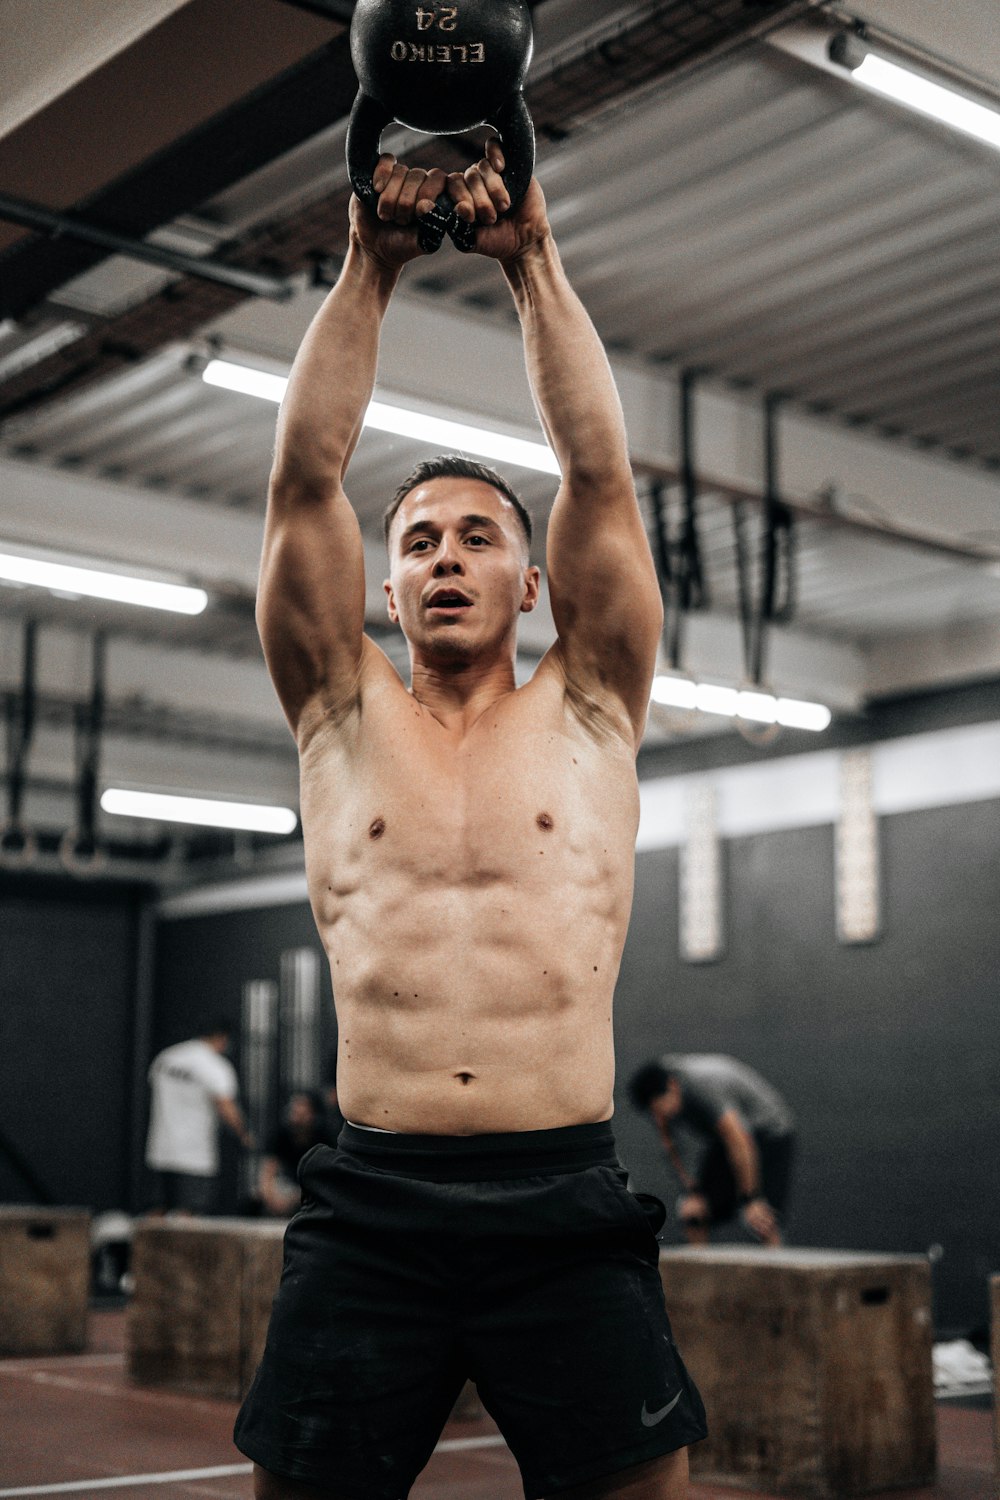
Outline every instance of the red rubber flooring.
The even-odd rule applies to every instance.
[[[0,1497],[66,1494],[94,1500],[182,1500],[192,1497],[220,1500],[250,1500],[251,1484],[244,1459],[231,1444],[234,1404],[129,1387],[123,1375],[124,1313],[101,1311],[92,1314],[90,1346],[86,1355],[0,1360]],[[449,1423],[439,1448],[413,1490],[414,1500],[520,1500],[522,1493],[517,1468],[490,1420]],[[894,1500],[988,1500],[993,1493],[992,1422],[990,1411],[961,1409],[938,1403],[939,1477],[934,1488],[890,1492]],[[692,1482],[690,1500],[737,1500],[746,1490]],[[758,1500],[772,1498],[755,1491]]]

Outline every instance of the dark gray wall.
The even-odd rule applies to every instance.
[[[5,875],[0,882],[0,1136],[14,1147],[54,1202],[105,1209],[128,1203],[131,1067],[135,1005],[134,983],[141,894],[133,888]],[[33,1202],[35,1195],[0,1143],[0,1201]]]
[[[881,819],[885,936],[868,947],[843,947],[834,938],[833,831],[828,827],[733,839],[727,843],[727,953],[720,962],[694,966],[679,960],[677,937],[677,851],[639,855],[635,907],[616,998],[619,1091],[615,1131],[635,1185],[672,1203],[678,1189],[650,1127],[630,1109],[623,1089],[636,1065],[666,1050],[726,1051],[750,1063],[781,1089],[798,1115],[801,1148],[791,1236],[799,1244],[918,1253],[937,1243],[945,1251],[934,1272],[939,1328],[966,1329],[986,1325],[986,1276],[1000,1266],[996,1176],[1000,1144],[1000,1027],[996,1018],[1000,961],[1000,804],[992,801]]]

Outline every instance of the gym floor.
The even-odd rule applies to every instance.
[[[84,1355],[0,1360],[0,1409],[4,1417],[0,1442],[0,1499],[45,1495],[112,1496],[122,1500],[176,1500],[194,1496],[244,1500],[251,1494],[248,1467],[231,1443],[234,1403],[130,1387],[124,1377],[124,1310],[97,1310],[91,1315],[89,1348]],[[413,1493],[417,1500],[520,1500],[522,1493],[515,1463],[490,1420],[451,1423]],[[992,1421],[989,1409],[938,1402],[939,1476],[934,1487],[892,1492],[895,1500],[986,1500],[992,1489]],[[693,1483],[690,1500],[734,1500],[742,1491],[715,1484]]]

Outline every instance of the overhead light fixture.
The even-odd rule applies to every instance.
[[[417,440],[439,448],[456,449],[552,475],[559,475],[560,471],[555,455],[546,444],[518,438],[474,425],[435,416],[391,403],[373,400],[366,411],[363,426]],[[202,379],[208,384],[278,403],[282,401],[287,384],[287,377],[219,359],[211,359],[202,372]]]
[[[861,37],[840,31],[829,41],[828,54],[832,61],[850,72],[854,81],[875,92],[973,137],[1000,150],[1000,112],[872,51]]]
[[[109,788],[101,795],[101,807],[106,813],[129,817],[246,831],[288,835],[296,829],[298,820],[294,811],[286,807],[237,802],[199,797]]]
[[[79,564],[72,565],[39,557],[0,552],[0,581],[44,588],[60,596],[97,598],[191,615],[200,614],[206,607],[209,597],[203,589],[108,571]]]
[[[653,682],[651,696],[658,704],[685,710],[694,710],[766,724],[775,724],[819,732],[828,728],[832,717],[830,710],[822,704],[776,696],[759,690],[742,690],[701,682],[678,676],[658,675]]]

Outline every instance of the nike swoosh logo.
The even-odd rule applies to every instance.
[[[670,1413],[679,1402],[682,1392],[678,1391],[677,1395],[666,1405],[657,1412],[649,1412],[644,1401],[641,1415],[641,1420],[644,1426],[651,1427],[656,1425]]]

